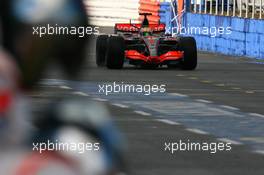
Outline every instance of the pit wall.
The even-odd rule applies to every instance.
[[[188,34],[195,37],[197,44],[198,49],[202,51],[206,51],[223,54],[235,56],[244,56],[252,58],[263,59],[264,61],[264,20],[252,19],[248,19],[235,17],[225,16],[218,16],[206,14],[196,14],[189,12],[185,13],[183,25],[185,27],[189,27],[191,26],[203,28],[204,27],[210,28],[211,27],[231,27],[232,34],[220,34],[214,37],[202,33]]]

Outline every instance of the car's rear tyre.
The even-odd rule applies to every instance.
[[[184,55],[183,59],[181,63],[181,68],[184,70],[194,70],[197,66],[197,51],[196,42],[194,38],[192,37],[183,37],[179,39],[179,50],[184,51]]]
[[[110,36],[108,42],[108,46],[106,56],[106,66],[110,69],[120,69],[123,67],[125,54],[125,42],[123,38],[119,36]]]
[[[105,65],[106,59],[106,55],[107,45],[108,35],[100,35],[97,37],[96,46],[96,63],[98,67],[106,66]]]

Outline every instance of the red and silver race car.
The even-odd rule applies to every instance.
[[[132,24],[131,22],[127,24],[115,24],[115,34],[107,35],[99,35],[97,39],[96,46],[96,62],[98,66],[105,66],[111,69],[121,69],[126,61],[127,62],[133,65],[137,65],[145,67],[159,67],[166,65],[170,68],[179,67],[185,70],[194,70],[197,65],[197,53],[196,42],[193,37],[186,37],[166,35],[165,32],[165,24],[149,24],[147,16],[152,14],[147,13],[143,13],[144,17],[142,24]]]

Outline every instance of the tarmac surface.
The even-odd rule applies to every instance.
[[[49,86],[59,91],[67,89],[69,93],[88,98],[103,104],[110,110],[114,121],[120,129],[126,139],[128,148],[125,155],[129,169],[131,175],[159,175],[163,174],[202,175],[264,175],[264,169],[264,66],[261,61],[252,59],[233,57],[201,52],[198,55],[198,68],[193,71],[185,71],[178,69],[168,69],[164,67],[156,69],[142,69],[127,65],[121,70],[110,70],[106,68],[98,68],[95,64],[95,38],[92,38],[87,55],[87,63],[82,67],[80,79],[74,81],[68,80],[56,71],[50,70],[40,84],[45,85],[47,92]],[[151,94],[123,92],[106,94],[99,90],[101,85],[113,85],[114,82],[118,84],[141,85],[165,85],[166,92],[151,93]],[[215,154],[210,151],[195,150],[183,151],[177,150],[171,151],[172,145],[180,142],[189,143],[201,143],[209,145],[214,143],[231,144],[231,150],[217,150]],[[45,94],[45,89],[39,96]],[[107,28],[105,32],[111,32]]]

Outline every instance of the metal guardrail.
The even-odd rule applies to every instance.
[[[197,13],[202,13],[215,15],[219,15],[234,16],[246,18],[260,19],[264,19],[264,0],[192,0],[191,3],[191,8],[192,12]]]

